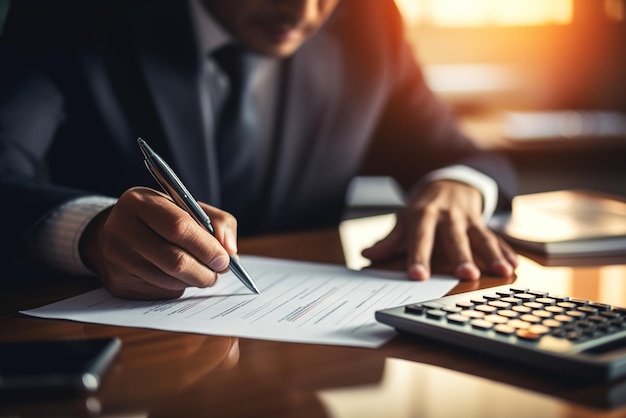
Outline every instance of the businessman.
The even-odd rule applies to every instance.
[[[49,1],[23,0],[12,2],[0,44],[0,192],[3,196],[2,255],[10,265],[73,274],[97,274],[108,289],[122,298],[177,298],[187,286],[210,287],[227,267],[229,254],[237,253],[237,236],[329,226],[339,222],[349,181],[357,174],[393,175],[407,190],[407,201],[392,232],[363,253],[375,262],[404,254],[408,276],[416,281],[429,278],[432,253],[442,251],[458,277],[471,281],[480,278],[479,265],[490,274],[511,276],[517,263],[514,252],[487,229],[484,223],[495,210],[508,210],[515,191],[515,175],[504,158],[481,150],[457,129],[452,115],[430,90],[404,36],[401,18],[392,0],[163,0]],[[212,219],[216,234],[212,237],[162,193],[156,190],[135,143],[138,136],[147,140],[173,167]]]

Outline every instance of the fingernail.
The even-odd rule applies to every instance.
[[[410,278],[412,279],[421,281],[429,278],[429,272],[428,270],[423,264],[419,263],[415,263],[409,267],[409,269],[408,273]]]
[[[480,276],[480,272],[478,268],[472,263],[468,262],[464,262],[457,267],[455,273],[456,276],[462,279],[469,280],[477,280]]]
[[[492,271],[496,274],[507,277],[511,275],[512,273],[512,267],[507,263],[502,260],[496,260],[492,265]]]
[[[229,257],[228,257],[224,255],[221,255],[216,257],[209,263],[209,267],[214,271],[219,272],[223,271],[227,269],[229,264]]]
[[[237,253],[238,250],[237,245],[237,241],[235,236],[230,234],[226,234],[224,238],[224,247],[229,250],[235,253]]]

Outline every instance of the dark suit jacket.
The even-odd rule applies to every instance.
[[[58,204],[77,196],[93,194],[116,196],[135,184],[157,187],[144,166],[135,138],[143,137],[171,164],[197,199],[220,206],[211,120],[206,124],[200,112],[199,61],[187,3],[181,0],[13,1],[2,40],[0,79],[0,193],[2,197],[2,254],[7,254],[22,235]],[[347,185],[355,174],[391,174],[407,186],[432,169],[455,163],[467,164],[498,180],[505,205],[514,193],[514,175],[505,160],[481,151],[456,129],[451,115],[431,93],[404,37],[401,18],[391,0],[343,0],[326,25],[291,57],[283,83],[283,98],[277,121],[275,146],[263,200],[259,204],[257,217],[242,229],[256,232],[281,231],[330,225],[339,221]]]

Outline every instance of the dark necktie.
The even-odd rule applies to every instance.
[[[221,109],[216,130],[216,139],[218,160],[221,182],[222,208],[240,218],[244,216],[246,209],[254,199],[255,174],[258,151],[257,135],[258,131],[257,114],[254,108],[250,89],[251,69],[247,62],[244,50],[234,44],[222,48],[213,54],[215,60],[229,78],[230,86],[229,92]]]

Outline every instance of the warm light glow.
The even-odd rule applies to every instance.
[[[522,1],[516,0],[395,0],[399,8],[410,24],[429,24],[437,26],[529,26],[553,24],[566,24],[572,21],[573,8],[572,0],[526,0]]]
[[[604,8],[605,14],[608,19],[615,21],[622,21],[626,18],[626,14],[624,2],[620,0],[604,0]]]
[[[535,416],[556,417],[573,416],[567,405],[541,393],[520,389],[514,386],[433,365],[393,358],[386,358],[382,381],[369,385],[346,387],[335,387],[318,391],[317,395],[324,406],[328,416],[334,418],[391,416],[400,418],[419,417],[470,417]]]

